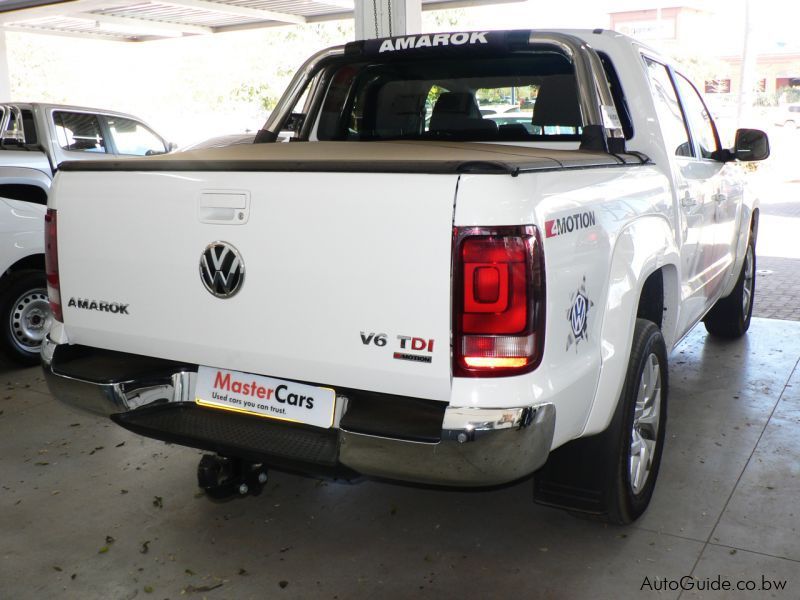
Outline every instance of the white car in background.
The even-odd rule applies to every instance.
[[[45,276],[44,241],[44,216],[52,178],[62,162],[92,159],[117,159],[127,156],[146,156],[167,153],[175,148],[138,118],[118,112],[63,105],[12,102],[0,104],[0,355],[22,364],[36,364],[39,360],[39,350],[51,320]]]
[[[482,116],[519,112],[521,108],[516,104],[486,104],[484,105],[480,105],[480,111]]]
[[[38,358],[38,350],[49,326],[51,318],[48,300],[44,268],[44,220],[46,205],[0,197],[0,281],[0,353],[7,358],[27,364],[34,364]]]
[[[778,110],[780,110],[774,124],[787,128],[800,128],[800,103],[794,103],[785,105]]]

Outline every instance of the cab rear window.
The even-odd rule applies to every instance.
[[[569,61],[559,54],[541,52],[509,57],[476,59],[464,61],[411,58],[386,62],[365,62],[332,67],[316,133],[319,140],[367,141],[375,140],[429,139],[467,141],[579,141],[583,129],[574,70]]]

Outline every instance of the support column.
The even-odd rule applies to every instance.
[[[355,33],[356,39],[367,39],[419,33],[421,29],[421,0],[355,0],[354,16],[355,20]]]
[[[751,0],[745,0],[745,21],[740,78],[740,85],[738,101],[736,127],[741,127],[750,120],[753,111],[752,109],[755,95],[754,90],[756,82],[757,56],[754,44],[754,22],[751,8]]]
[[[6,32],[0,29],[0,101],[10,101],[10,79],[8,63],[8,57],[6,43]]]

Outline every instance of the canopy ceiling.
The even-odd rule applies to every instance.
[[[355,0],[71,0],[54,2],[42,0],[0,0],[0,30],[96,38],[123,41],[143,41],[223,32],[352,18]],[[434,10],[506,2],[511,0],[422,0],[422,10]]]

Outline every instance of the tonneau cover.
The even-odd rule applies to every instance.
[[[412,141],[405,140],[374,142],[307,142],[240,145],[141,158],[98,161],[65,162],[60,167],[62,171],[262,171],[339,172],[435,173],[486,173],[515,175],[521,172],[592,168],[644,163],[646,159],[639,155],[607,153],[577,150],[562,150],[510,145],[466,142]]]

